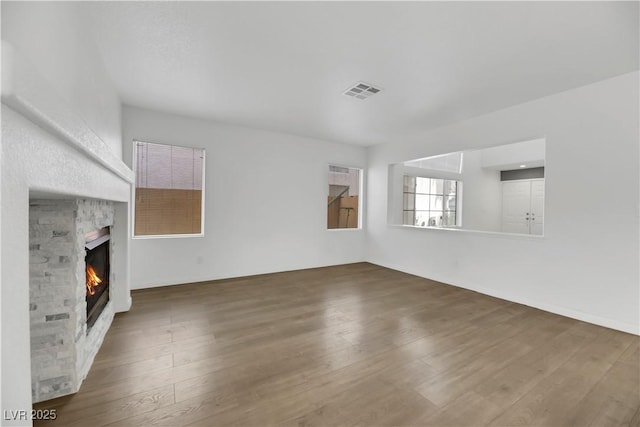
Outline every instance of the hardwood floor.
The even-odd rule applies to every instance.
[[[144,290],[134,291],[132,311],[117,315],[91,370],[79,393],[35,405],[36,409],[57,408],[58,420],[35,423],[44,426],[228,426],[322,426],[326,425],[397,426],[640,426],[639,337],[581,322],[366,263]]]

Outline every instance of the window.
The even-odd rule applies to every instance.
[[[458,204],[458,181],[445,179],[410,176],[405,175],[403,191],[403,224],[424,227],[454,227],[459,225],[457,208]]]
[[[134,146],[135,171],[136,179],[134,205],[134,236],[158,236],[203,235],[203,198],[205,153],[204,149],[135,141]]]
[[[355,229],[360,228],[360,206],[361,180],[362,173],[361,169],[335,166],[329,166],[328,184],[327,217],[327,225],[328,229]]]

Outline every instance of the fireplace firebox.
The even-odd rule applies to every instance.
[[[109,301],[109,272],[110,264],[109,259],[110,231],[108,226],[102,229],[85,235],[86,244],[85,245],[86,254],[85,258],[86,272],[86,279],[87,331],[91,328],[98,318],[100,314]]]

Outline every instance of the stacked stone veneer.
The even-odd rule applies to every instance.
[[[85,377],[111,323],[114,315],[113,303],[109,302],[91,329],[87,332],[86,319],[85,234],[108,226],[114,226],[114,207],[111,201],[86,199],[68,200],[48,199],[44,200],[30,200],[30,318],[31,322],[31,365],[33,402],[37,402],[76,392]],[[112,238],[110,245],[110,256],[113,261],[114,242]],[[111,269],[110,294],[114,283],[113,267]]]

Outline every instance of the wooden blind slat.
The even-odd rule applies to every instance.
[[[202,191],[204,150],[144,142],[137,142],[136,158],[135,218],[134,233],[138,236],[182,234],[202,234]]]

